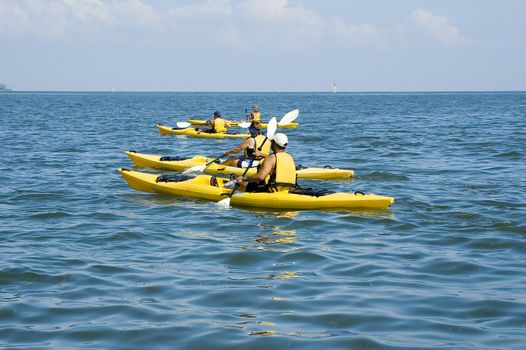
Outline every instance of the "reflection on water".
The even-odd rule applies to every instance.
[[[273,280],[285,280],[295,278],[297,278],[299,274],[296,272],[283,271],[279,274],[270,274],[268,277],[268,279]]]
[[[274,336],[278,334],[274,331],[268,330],[266,331],[254,332],[250,332],[249,335],[252,336]]]
[[[296,239],[297,231],[295,230],[277,230],[272,232],[271,231],[271,236],[261,235],[256,235],[256,243],[266,245],[284,244],[288,244],[295,243]]]

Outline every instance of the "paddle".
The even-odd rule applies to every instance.
[[[176,124],[178,128],[187,128],[191,126],[192,125],[188,122],[177,122]]]
[[[290,123],[294,121],[299,115],[299,111],[300,110],[296,109],[285,114],[277,124],[279,126],[285,125]],[[243,128],[247,128],[252,124],[249,122],[242,122],[237,124],[239,125],[238,126]]]
[[[277,121],[275,117],[273,117],[268,123],[266,139],[264,141],[262,145],[263,146],[265,142],[272,139],[277,129]],[[226,198],[218,202],[218,204],[224,207],[229,207],[230,205],[231,198],[237,190],[239,186],[239,182],[236,181],[236,182],[232,191],[229,195],[228,198]],[[242,176],[244,177],[247,173],[249,169],[250,169],[255,158],[251,158],[247,168],[245,170]]]
[[[198,165],[185,170],[182,174],[187,175],[193,173],[204,172],[205,169],[213,163],[218,161],[222,156],[220,156],[204,165]],[[299,110],[295,109],[285,114],[276,125],[281,125],[290,123],[296,119],[299,115]],[[238,124],[241,128],[247,128],[252,124],[248,122],[243,122]],[[267,139],[269,134],[270,123],[269,121],[267,129]],[[272,136],[275,132],[275,129],[272,134]],[[179,123],[184,123],[183,121]]]
[[[198,172],[202,172],[209,166],[213,163],[216,162],[220,161],[218,160],[224,155],[222,155],[218,157],[209,162],[204,165],[200,165],[189,168],[182,172],[183,175],[188,175],[192,173]]]
[[[296,110],[293,110],[284,115],[278,123],[279,127],[280,126],[291,123],[292,122],[299,116],[299,109],[294,109]]]

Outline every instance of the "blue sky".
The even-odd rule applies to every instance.
[[[393,91],[526,90],[526,0],[493,1],[331,0],[198,0],[194,1],[98,0],[0,0],[0,82],[21,90],[143,91],[328,91],[334,79],[340,91]]]

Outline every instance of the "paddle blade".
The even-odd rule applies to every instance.
[[[188,122],[177,122],[176,124],[178,128],[187,128],[191,126],[192,125]]]
[[[224,208],[230,208],[230,198],[228,198],[230,197],[226,198],[216,203],[220,206]]]
[[[283,125],[288,124],[294,121],[299,115],[299,109],[294,109],[296,110],[293,110],[284,115],[279,122],[278,125]]]
[[[183,175],[190,175],[188,174],[203,172],[205,169],[205,165],[200,165],[196,166],[189,168],[182,172]]]
[[[277,129],[277,121],[275,117],[273,117],[268,123],[267,129],[267,133],[266,135],[268,139],[272,140],[273,137]]]
[[[249,122],[241,122],[237,124],[239,125],[238,126],[242,128],[246,128],[250,127],[251,123]]]

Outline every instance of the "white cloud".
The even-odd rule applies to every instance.
[[[412,17],[414,23],[440,41],[446,44],[453,44],[460,38],[458,29],[455,25],[451,24],[447,17],[435,15],[430,11],[425,9],[419,9],[413,10]]]
[[[341,17],[324,17],[309,9],[302,6],[289,6],[288,0],[245,0],[239,7],[240,12],[248,21],[248,25],[254,27],[262,29],[260,33],[250,32],[256,37],[261,36],[267,39],[272,45],[279,44],[284,47],[310,47],[325,41],[333,42],[340,46],[375,46],[382,35],[376,26],[369,23],[349,24]]]
[[[326,25],[327,29],[331,36],[333,38],[338,41],[350,46],[372,46],[379,42],[382,38],[382,34],[377,26],[369,23],[365,23],[353,25],[347,24],[343,19],[336,17],[327,21]]]
[[[27,20],[28,18],[28,12],[17,3],[13,2],[9,2],[6,0],[3,1],[0,1],[0,16],[6,16],[11,15],[21,20]]]
[[[213,1],[210,0],[204,3],[189,5],[182,6],[170,9],[169,14],[171,17],[178,18],[191,18],[208,16],[213,15],[231,15],[233,11],[229,1],[225,0]]]
[[[65,0],[64,4],[68,6],[73,16],[74,17],[83,21],[87,22],[92,20],[106,24],[112,24],[116,23],[116,20],[105,3],[100,0]]]
[[[80,33],[106,32],[105,28],[112,28],[112,33],[122,29],[138,27],[153,29],[170,34],[173,38],[173,43],[181,44],[185,42],[249,48],[256,45],[260,48],[312,48],[326,43],[339,47],[374,46],[382,39],[383,33],[372,23],[348,23],[343,18],[322,16],[311,9],[302,6],[290,5],[287,0],[209,0],[177,6],[170,2],[171,7],[163,11],[144,0],[0,0],[0,36],[11,35],[45,37],[74,36]]]
[[[321,17],[314,12],[301,6],[289,7],[287,0],[247,0],[242,2],[240,6],[241,12],[251,20],[257,21],[274,22],[294,22],[315,23],[321,21]]]
[[[154,27],[160,23],[160,19],[155,9],[139,0],[116,0],[112,1],[94,0],[0,0],[0,35],[50,37],[62,36],[87,28],[88,32],[92,30],[96,30],[101,26],[115,27],[119,28],[133,26]]]
[[[161,24],[161,18],[154,8],[138,0],[128,0],[126,1],[120,1],[112,3],[111,8],[114,15],[119,19],[119,23],[134,26],[136,25],[146,27],[155,27]]]

